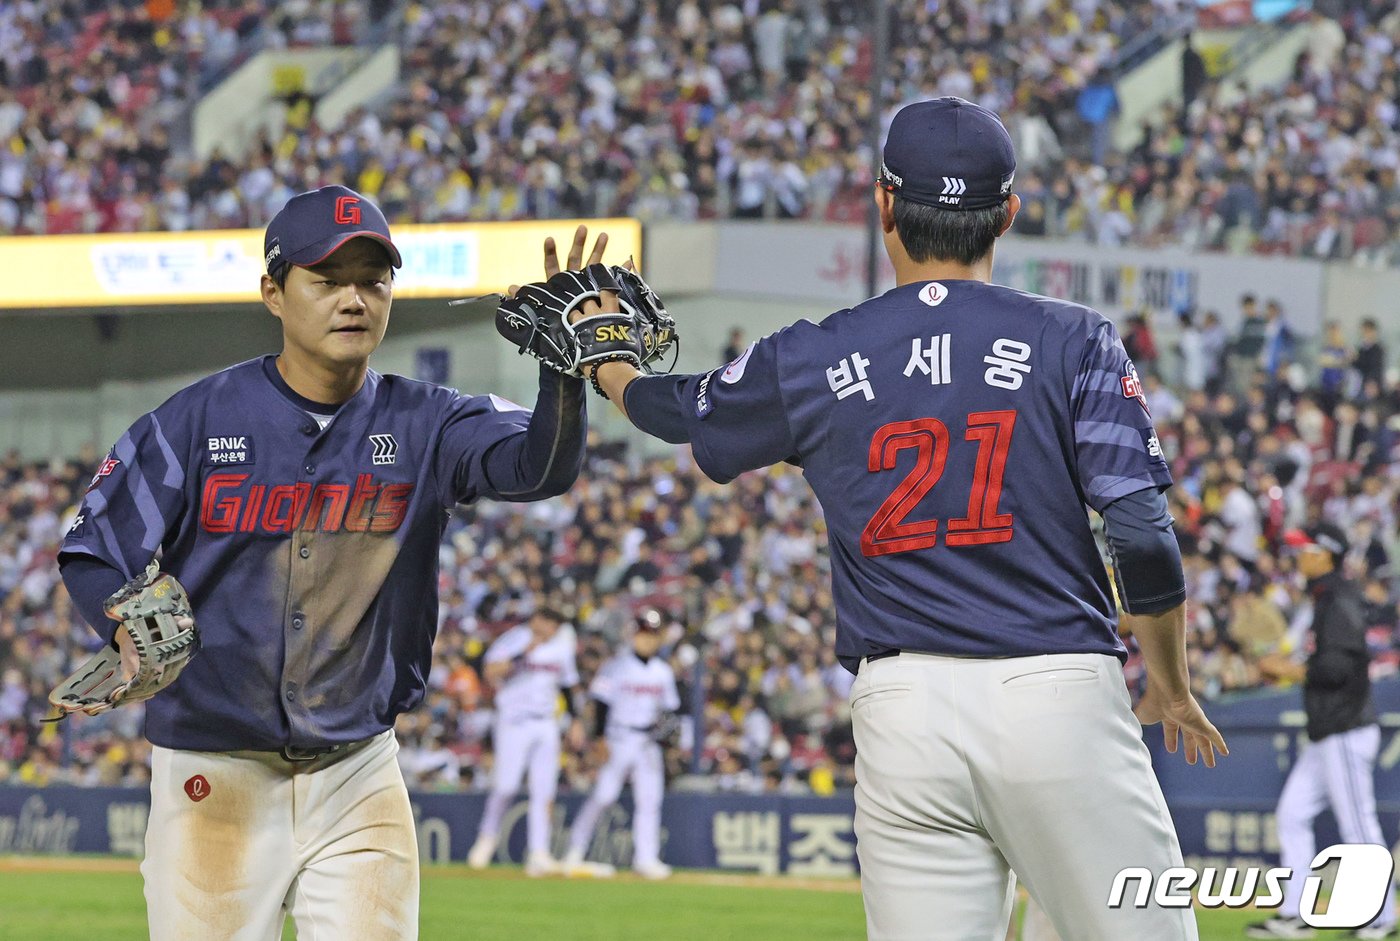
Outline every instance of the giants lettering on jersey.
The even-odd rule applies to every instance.
[[[296,530],[388,533],[397,531],[406,517],[414,483],[377,483],[371,474],[358,474],[355,484],[331,483],[312,484],[305,482],[277,485],[247,484],[250,475],[242,473],[214,473],[206,479],[203,487],[200,514],[200,527],[209,533],[289,533]]]
[[[620,691],[640,696],[653,696],[659,698],[664,695],[664,688],[658,684],[646,684],[624,683],[619,685]]]

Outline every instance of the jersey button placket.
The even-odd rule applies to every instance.
[[[291,707],[298,703],[300,692],[296,679],[302,678],[294,667],[288,676],[287,663],[305,662],[298,652],[310,639],[306,630],[307,618],[301,603],[306,594],[313,576],[311,566],[293,565],[289,573],[288,592],[291,614],[287,622],[285,649],[283,700],[288,706],[287,712],[294,738],[303,724]],[[309,546],[313,534],[305,529],[299,529],[292,534],[293,562],[310,559],[311,551]],[[301,469],[305,478],[316,475],[317,465],[311,454],[317,446],[313,442]],[[309,425],[302,429],[311,437],[316,429]]]

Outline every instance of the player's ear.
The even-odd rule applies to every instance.
[[[283,290],[271,276],[265,274],[261,276],[260,291],[262,301],[272,315],[280,320],[282,316]]]
[[[1005,235],[1010,230],[1021,207],[1022,203],[1018,195],[1013,193],[1009,197],[1007,202],[1008,214],[1006,222],[1004,226],[998,234],[998,237]]]
[[[878,183],[876,183],[874,197],[879,211],[881,227],[884,233],[892,233],[895,229],[893,210],[894,196]]]

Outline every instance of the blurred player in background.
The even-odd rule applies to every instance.
[[[468,864],[476,870],[488,866],[501,839],[500,827],[506,809],[528,774],[527,849],[525,872],[535,878],[560,871],[549,847],[551,817],[560,770],[561,736],[558,706],[561,688],[571,719],[569,729],[570,747],[577,750],[583,746],[583,726],[575,714],[580,680],[576,664],[577,638],[565,615],[551,608],[539,608],[526,623],[506,631],[488,649],[483,660],[486,681],[496,689],[492,783],[476,840],[468,855]]]
[[[624,785],[630,780],[633,799],[634,870],[647,879],[666,879],[672,870],[661,861],[660,821],[664,786],[664,768],[661,739],[673,728],[674,715],[680,705],[674,672],[660,652],[664,622],[658,610],[647,610],[637,619],[630,648],[604,664],[588,689],[594,703],[595,726],[608,760],[599,772],[595,788],[573,822],[564,867],[566,874],[612,876],[613,867],[584,860],[600,815],[617,801]]]
[[[542,369],[536,411],[372,370],[368,363],[387,330],[399,257],[383,214],[370,200],[342,186],[330,186],[291,198],[266,229],[261,301],[282,326],[283,351],[225,369],[184,389],[130,427],[104,461],[60,550],[61,575],[76,605],[107,642],[126,649],[133,641],[103,615],[103,600],[160,553],[162,566],[188,589],[203,647],[174,684],[146,704],[145,733],[153,745],[150,816],[142,865],[151,938],[172,941],[279,938],[288,910],[305,936],[400,941],[417,937],[419,877],[415,821],[396,755],[395,718],[423,701],[435,630],[439,549],[450,507],[484,498],[530,502],[563,493],[575,480],[583,457],[585,416],[582,383]],[[582,233],[571,258],[582,261]]]
[[[1331,808],[1343,842],[1388,845],[1378,820],[1374,788],[1374,774],[1381,734],[1372,697],[1366,636],[1367,620],[1362,589],[1342,572],[1349,541],[1339,526],[1323,523],[1304,531],[1289,531],[1284,540],[1297,550],[1297,569],[1305,578],[1313,603],[1312,631],[1313,649],[1304,665],[1277,653],[1261,659],[1260,669],[1270,676],[1302,683],[1309,743],[1301,752],[1284,785],[1276,811],[1281,864],[1296,873],[1287,881],[1284,901],[1277,914],[1246,928],[1248,938],[1312,938],[1315,932],[1299,916],[1305,878],[1316,852],[1314,820],[1323,810]],[[1379,939],[1393,937],[1397,918],[1392,892],[1373,922],[1355,931],[1356,938]]]
[[[1190,909],[1107,907],[1115,874],[1129,865],[1161,870],[1183,865],[1180,847],[1124,684],[1117,606],[1084,506],[1103,515],[1126,620],[1144,655],[1148,688],[1136,711],[1142,723],[1162,722],[1167,748],[1212,766],[1225,744],[1192,695],[1185,646],[1185,579],[1164,491],[1171,483],[1138,376],[1111,321],[1087,307],[991,284],[994,246],[1019,211],[1012,140],[995,114],[962,99],[947,97],[907,105],[893,118],[874,195],[897,287],[818,324],[804,320],[756,342],[725,367],[689,376],[645,376],[640,354],[585,367],[595,386],[641,429],[670,442],[691,444],[698,467],[718,483],[783,460],[802,467],[829,524],[839,660],[857,677],[850,696],[857,753],[856,830],[869,937],[873,939],[990,939],[1005,934],[1014,897],[1015,871],[1064,937],[1085,941],[1189,941],[1198,935]]]

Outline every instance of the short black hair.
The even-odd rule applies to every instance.
[[[918,203],[895,196],[893,213],[896,231],[911,260],[920,263],[936,260],[972,265],[986,256],[1005,227],[1009,216],[1009,208],[1006,202],[990,208],[964,211],[942,209]]]

